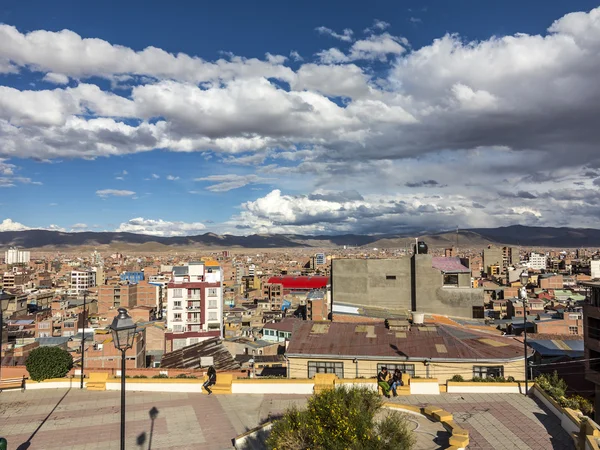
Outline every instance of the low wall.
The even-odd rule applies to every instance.
[[[506,382],[502,383],[496,382],[456,382],[448,381],[446,387],[446,392],[449,393],[521,393],[521,394],[525,393],[525,387],[524,383],[510,383]]]
[[[201,393],[203,380],[193,379],[127,379],[125,390],[127,391],[150,392],[176,392]],[[121,390],[121,384],[119,379],[109,379],[106,383],[106,390],[119,391]]]
[[[357,378],[355,379],[345,378],[343,379],[339,379],[335,380],[334,384],[335,386],[342,385],[350,385],[362,388],[366,388],[370,390],[377,391],[378,389],[378,385],[376,379],[371,379]]]
[[[535,385],[531,391],[535,397],[539,399],[561,422],[561,427],[571,435],[574,433],[579,433],[581,428],[581,413],[577,411],[577,412],[569,408],[564,408],[561,406],[553,399],[541,389]]]
[[[440,395],[439,382],[437,379],[418,379],[412,378],[409,383],[410,387],[410,395]]]
[[[26,390],[49,389],[66,388],[79,387],[79,379],[66,379],[63,378],[59,379],[51,379],[45,380],[41,382],[37,382],[32,380],[26,380]]]
[[[305,380],[295,379],[291,380],[285,379],[280,380],[276,379],[258,379],[234,379],[232,383],[232,394],[299,394],[312,395],[314,387],[314,380]]]

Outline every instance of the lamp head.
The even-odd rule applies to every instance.
[[[116,349],[124,351],[132,347],[136,332],[136,324],[135,324],[125,308],[118,308],[118,315],[114,318],[110,327],[113,337],[114,344]]]
[[[520,282],[522,286],[526,286],[528,283],[529,275],[527,271],[523,271],[520,276]]]

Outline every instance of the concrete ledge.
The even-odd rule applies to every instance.
[[[435,383],[439,384],[439,380],[436,378],[410,378],[410,384],[417,383],[415,384],[422,383]]]
[[[427,395],[440,395],[439,383],[437,379],[411,379],[409,387],[410,387],[410,394],[415,395],[420,395],[418,394]]]
[[[524,393],[525,388],[523,383],[516,382],[514,383],[505,382],[501,383],[497,382],[456,382],[448,381],[446,384],[446,392],[449,393]]]

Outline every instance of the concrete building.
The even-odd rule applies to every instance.
[[[9,265],[16,264],[28,264],[30,261],[30,251],[20,250],[16,248],[11,248],[5,252],[5,264]]]
[[[483,269],[487,274],[490,266],[496,266],[503,267],[503,263],[504,259],[503,252],[502,248],[493,246],[488,246],[488,248],[484,249],[483,254]]]
[[[186,265],[173,267],[172,278],[167,287],[167,328],[166,339],[173,342],[167,344],[167,348],[174,350],[193,344],[212,337],[222,337],[223,329],[223,304],[222,271],[217,262],[191,262]]]
[[[571,311],[558,311],[553,318],[547,319],[537,320],[533,322],[535,333],[553,335],[584,335],[583,315],[581,312]]]
[[[563,275],[549,275],[547,276],[540,276],[538,279],[538,286],[542,289],[563,289]]]
[[[324,253],[318,253],[316,254],[315,255],[315,263],[317,266],[321,265],[325,265],[326,261],[326,257]]]
[[[471,271],[461,264],[459,258],[432,257],[428,254],[417,254],[412,256],[398,259],[332,259],[331,290],[332,304],[380,308],[385,310],[402,312],[413,311],[471,318],[483,318],[484,302],[484,290],[471,288]]]
[[[518,247],[508,247],[506,246],[502,248],[503,258],[503,268],[512,267],[516,267],[520,262],[520,256]]]
[[[88,270],[82,270],[80,271],[76,270],[72,270],[71,275],[70,292],[73,294],[78,295],[84,291],[89,289],[95,286],[96,275],[94,271]]]
[[[595,384],[595,411],[600,411],[600,282],[585,282],[581,284],[586,290],[586,299],[583,309],[584,329],[585,367],[586,379]],[[598,418],[598,413],[596,413],[596,421]]]
[[[527,265],[530,268],[534,270],[545,270],[547,266],[547,259],[546,255],[533,252],[531,252]]]
[[[591,278],[594,279],[600,279],[600,259],[596,259],[598,260],[591,260],[590,262]]]

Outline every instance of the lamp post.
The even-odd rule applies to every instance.
[[[84,370],[85,340],[85,331],[87,324],[86,302],[88,291],[83,291],[83,326],[81,344],[81,362],[80,385],[80,389],[83,389],[84,385]]]
[[[526,288],[528,281],[529,276],[527,271],[523,271],[520,276],[520,281],[522,286],[520,289],[520,296],[523,303],[524,319],[524,348],[525,370],[525,396],[528,392],[528,368],[527,345],[527,312],[526,308],[527,302],[527,293]]]
[[[126,359],[126,350],[132,348],[136,332],[136,325],[125,308],[118,308],[118,315],[114,318],[110,328],[112,333],[114,345],[116,349],[121,351],[121,417],[120,446],[121,450],[125,450],[125,381]]]
[[[3,299],[4,295],[0,289],[0,380],[2,379],[1,375],[2,365],[2,349],[3,327],[3,315],[5,311],[7,311],[9,304],[9,299]]]

